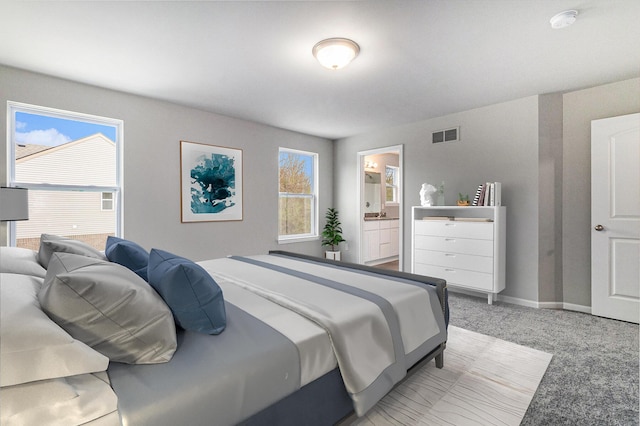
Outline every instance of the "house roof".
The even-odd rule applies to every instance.
[[[24,158],[29,156],[46,150],[52,148],[51,146],[40,145],[34,144],[17,144],[15,154],[17,160]]]
[[[15,155],[18,162],[28,161],[29,159],[55,152],[60,150],[67,149],[76,145],[94,141],[97,139],[116,145],[112,141],[101,133],[96,133],[77,140],[68,142],[57,146],[50,146],[34,144],[16,144]]]
[[[0,64],[162,100],[310,134],[334,139],[534,95],[576,90],[640,76],[640,0],[558,0],[272,1],[121,2],[27,2],[12,0],[0,2],[0,26],[6,34],[20,34],[8,43],[0,43]],[[346,68],[335,72],[321,67],[310,54],[317,41],[332,37],[347,37],[360,44],[360,55]],[[555,14],[568,9],[578,9],[577,21],[568,28],[553,30],[549,21]],[[106,23],[110,23],[109,31],[95,31]]]

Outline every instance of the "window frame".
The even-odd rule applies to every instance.
[[[114,203],[113,192],[101,192],[101,211],[114,211]],[[109,208],[105,208],[105,202],[111,203]],[[107,194],[111,195],[110,196],[105,198],[106,193]]]
[[[7,167],[7,174],[6,179],[8,186],[16,186],[26,188],[30,190],[105,192],[113,192],[113,209],[116,213],[115,235],[119,237],[123,235],[124,210],[123,201],[123,170],[124,120],[116,119],[54,108],[11,101],[7,101],[7,140],[8,144]],[[16,143],[15,139],[16,131],[16,112],[41,115],[70,120],[89,122],[90,123],[115,127],[116,138],[115,142],[116,152],[116,186],[79,185],[72,185],[20,182],[15,180],[16,162]],[[16,222],[8,222],[8,245],[16,247]]]
[[[397,166],[385,165],[385,205],[399,205],[399,178],[400,180],[399,174],[400,168]],[[394,170],[393,176],[394,176],[393,184],[387,183],[386,177],[387,173],[387,169],[390,169]],[[394,200],[390,201],[386,200],[386,188],[392,188],[392,191]]]
[[[314,152],[300,150],[291,148],[279,147],[278,152],[278,220],[277,226],[278,232],[278,244],[294,243],[308,241],[319,240],[319,205],[318,182],[319,154]],[[283,152],[303,155],[312,157],[313,161],[313,175],[312,194],[301,194],[280,192],[280,157]],[[304,198],[311,199],[312,204],[311,211],[311,232],[304,234],[280,235],[280,228],[279,224],[280,212],[280,201],[282,197],[289,198]]]

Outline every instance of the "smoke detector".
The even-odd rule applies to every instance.
[[[557,29],[564,28],[574,23],[577,19],[578,11],[576,10],[567,10],[557,14],[550,19],[550,24],[553,29]]]

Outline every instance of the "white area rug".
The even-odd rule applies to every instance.
[[[367,414],[352,424],[361,426],[406,425],[519,425],[552,358],[551,354],[459,328],[450,325],[447,347],[444,353],[444,369],[437,369],[433,361],[424,366],[390,393]]]

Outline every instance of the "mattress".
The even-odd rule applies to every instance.
[[[223,290],[227,312],[227,329],[217,337],[184,331],[178,331],[178,349],[170,363],[151,365],[130,365],[111,363],[108,370],[113,388],[118,396],[118,405],[123,425],[149,425],[202,424],[231,425],[246,421],[277,403],[310,388],[338,371],[356,414],[362,415],[404,377],[408,368],[446,341],[446,324],[440,300],[433,286],[402,278],[383,277],[368,270],[357,270],[274,254],[259,256],[225,258],[199,262],[215,279]]]

